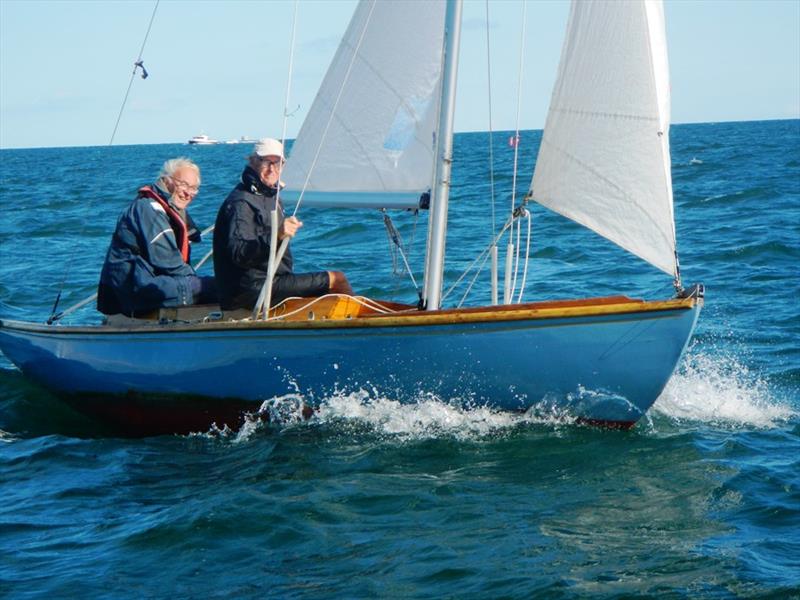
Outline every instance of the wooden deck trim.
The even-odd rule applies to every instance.
[[[173,322],[165,324],[156,323],[126,326],[67,326],[27,323],[12,321],[0,321],[0,327],[44,334],[100,334],[177,332],[247,330],[290,330],[433,326],[472,323],[478,324],[530,320],[561,319],[668,311],[679,311],[691,309],[703,300],[695,298],[679,298],[662,301],[646,301],[619,296],[574,300],[538,302],[525,304],[467,308],[425,312],[406,305],[394,305],[400,307],[407,307],[408,312],[385,315],[376,313],[333,319],[321,318],[294,320],[254,321],[249,320],[197,322],[193,323]]]

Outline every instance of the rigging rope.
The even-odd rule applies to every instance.
[[[517,304],[521,303],[525,287],[529,262],[531,237],[532,237],[532,212],[523,207],[523,212],[527,219],[527,225],[526,250],[524,263],[522,280],[520,286],[519,294],[517,300]]]
[[[142,79],[146,79],[149,75],[144,67],[142,57],[152,26],[160,0],[156,0],[147,29],[146,33],[131,75],[128,86],[108,145],[112,145],[125,108],[130,91],[138,68],[141,67],[142,71]]]
[[[490,258],[491,254],[491,246],[482,253],[484,257],[480,265],[476,270],[476,272],[469,284],[457,306],[457,308],[461,308],[472,289],[486,262]]]
[[[514,148],[514,172],[511,181],[511,214],[514,214],[517,195],[517,177],[519,157],[519,125],[520,113],[522,110],[522,81],[523,69],[525,62],[525,31],[527,22],[528,6],[527,2],[522,2],[522,23],[520,33],[519,66],[519,72],[517,78],[517,121],[515,127],[513,140]],[[514,254],[514,265],[513,269],[514,273],[513,282],[507,301],[511,303],[517,284],[517,274],[519,270],[519,250],[520,224],[516,223],[517,238],[517,242]],[[513,230],[509,238],[509,249],[514,235]]]
[[[383,217],[390,243],[394,243],[402,259],[416,291],[419,293],[419,287],[413,273],[408,260],[403,250],[399,231],[397,229],[385,209],[381,209]],[[395,260],[393,254],[393,269],[396,269]]]
[[[520,118],[522,99],[522,90],[527,15],[527,2],[523,2],[523,10],[521,28],[519,69],[518,74],[518,86],[517,109],[514,141],[514,154],[512,184],[511,205],[512,216],[515,211],[518,168],[519,149],[520,139]],[[517,241],[515,251],[513,271],[513,281],[508,299],[509,302],[513,302],[513,296],[516,285],[519,267],[519,241],[521,234],[521,224],[517,223],[516,228]],[[512,234],[509,240],[509,245],[511,242]]]
[[[374,0],[367,16],[361,33],[350,60],[335,101],[332,106],[316,152],[309,168],[294,210],[293,216],[297,214],[302,201],[311,176],[313,172],[334,117],[356,59],[371,21],[372,14],[378,0]]]
[[[287,69],[287,78],[282,127],[281,142],[283,149],[283,160],[279,161],[278,172],[278,178],[276,194],[276,211],[280,204],[281,177],[286,153],[286,132],[289,114],[288,110],[293,72],[293,60],[295,44],[298,7],[298,1],[295,0],[292,25],[292,32],[290,41],[289,62]],[[288,238],[285,238],[278,249],[271,247],[268,262],[267,276],[262,286],[254,308],[253,315],[257,317],[263,312],[263,317],[267,317],[269,307],[271,303],[272,283],[277,266],[281,261],[288,246]],[[273,219],[273,224],[278,221]]]
[[[336,99],[331,108],[329,116],[321,137],[314,157],[308,171],[292,215],[295,216],[298,212],[311,176],[314,170],[325,140],[351,72],[370,22],[376,2],[373,2],[358,41],[355,47]],[[271,292],[272,281],[268,277],[263,284],[261,293],[254,309],[254,314],[262,314],[267,317],[269,306],[262,298],[266,298]],[[275,257],[275,263],[279,265],[288,247],[289,237],[282,240]],[[279,199],[279,190],[277,198]]]
[[[519,256],[521,229],[518,219],[523,216],[527,216],[529,220],[526,252],[523,273],[522,283],[517,302],[521,301],[527,271],[531,234],[530,213],[522,207],[515,207],[520,135],[519,127],[522,98],[522,86],[524,62],[527,4],[523,2],[520,58],[518,78],[518,90],[515,134],[510,140],[514,150],[511,203],[510,217],[500,232],[495,235],[494,182],[492,132],[491,75],[490,47],[489,38],[489,15],[488,0],[486,1],[487,49],[487,68],[489,83],[489,136],[490,174],[493,240],[464,271],[442,297],[443,302],[455,289],[472,269],[480,262],[475,274],[469,284],[457,307],[462,306],[491,254],[491,250],[503,236],[507,230],[511,230],[509,241],[510,246],[516,229],[517,242],[515,248],[513,284],[509,296],[509,301],[513,301],[519,267]]]
[[[149,75],[144,66],[142,57],[154,20],[155,16],[160,0],[156,0],[140,51],[134,65],[126,92],[124,97],[109,141],[108,146],[112,146],[119,125],[123,114],[132,85],[138,69],[141,68],[142,72],[142,80],[146,79]],[[68,279],[71,272],[77,250],[77,246],[73,246],[64,274],[59,285],[57,294],[47,324],[51,324],[61,318],[66,312],[58,314],[57,311],[65,284]],[[87,223],[84,219],[79,235],[79,239],[83,238],[83,234]],[[82,306],[94,298],[88,298],[77,306]],[[89,209],[93,202],[91,199],[88,204]]]
[[[489,157],[490,179],[490,193],[492,220],[492,237],[496,229],[495,202],[494,175],[493,163],[494,165],[493,149],[492,96],[491,91],[492,87],[490,43],[489,0],[486,0],[485,4],[486,20],[486,41],[487,63],[488,116],[489,138]]]
[[[523,11],[521,28],[520,55],[518,78],[518,87],[517,108],[515,130],[515,135],[513,139],[514,147],[514,155],[511,202],[511,213],[515,210],[516,190],[516,185],[518,170],[518,160],[520,136],[520,121],[523,74],[525,46],[526,22],[527,3],[523,1]]]
[[[298,9],[298,2],[295,0],[290,45],[289,59],[286,88],[281,138],[284,150],[284,159],[285,157],[286,134],[288,119],[290,115],[288,110],[290,98],[291,85],[293,74],[293,63],[296,35],[296,29]],[[280,182],[280,176],[283,169],[283,162],[279,163],[278,176]],[[280,192],[280,184],[278,187],[278,197]]]
[[[483,257],[491,251],[492,246],[496,245],[505,233],[513,224],[514,220],[514,216],[513,216],[495,236],[490,243],[467,267],[459,277],[443,295],[442,300],[443,302],[455,289],[466,276],[474,267],[478,262],[482,261],[481,265],[485,264],[486,259]]]
[[[516,235],[515,252],[514,258],[513,277],[510,290],[509,298],[509,302],[513,304],[513,297],[516,291],[517,279],[519,269],[520,251],[521,225],[518,221],[515,221],[514,231]]]
[[[376,312],[383,314],[389,314],[407,312],[410,310],[416,311],[416,309],[394,310],[364,296],[352,296],[347,294],[335,293],[330,293],[322,296],[312,298],[290,297],[283,300],[272,308],[273,316],[268,316],[263,318],[247,317],[238,321],[246,321],[257,320],[265,322],[270,321],[284,320],[288,317],[293,316],[307,310],[315,304],[327,298],[342,298],[347,300],[351,300]],[[291,300],[308,300],[308,302],[288,313],[277,315],[275,313],[278,308]]]

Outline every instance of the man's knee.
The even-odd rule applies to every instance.
[[[353,292],[352,288],[345,274],[340,271],[328,271],[329,281],[329,288],[331,293],[352,294]]]

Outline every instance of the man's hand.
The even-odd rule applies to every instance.
[[[300,220],[293,216],[289,216],[284,220],[279,233],[279,240],[287,237],[293,238],[299,229],[303,224]]]

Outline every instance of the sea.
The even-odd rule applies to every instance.
[[[683,282],[705,284],[706,304],[686,354],[656,404],[631,431],[617,431],[578,425],[561,415],[504,413],[422,393],[416,403],[404,405],[375,389],[330,397],[309,420],[299,416],[297,394],[269,399],[273,419],[248,418],[239,429],[213,427],[188,434],[129,438],[67,407],[0,356],[0,598],[800,598],[800,120],[674,125],[670,133],[678,246]],[[141,185],[153,182],[164,159],[188,155],[202,168],[202,189],[189,210],[200,226],[211,225],[221,202],[238,179],[249,145],[163,145],[0,150],[0,318],[45,321],[55,306],[59,312],[92,295],[116,219]],[[333,268],[346,271],[357,293],[415,302],[427,234],[427,213],[400,212],[390,215],[402,239],[402,256],[389,242],[382,212],[301,208],[297,215],[305,224],[293,243],[297,271]],[[508,132],[456,134],[445,287],[449,289],[482,252],[528,188],[541,131],[522,131],[516,172]],[[535,203],[523,301],[616,294],[659,300],[673,294],[671,277]],[[474,279],[466,304],[487,302],[489,276],[485,266],[476,278],[473,270],[446,296],[445,305],[457,305]],[[98,323],[91,303],[64,318],[64,323]],[[196,260],[211,248],[209,236],[193,249]],[[526,231],[523,227],[518,287],[521,283]]]

